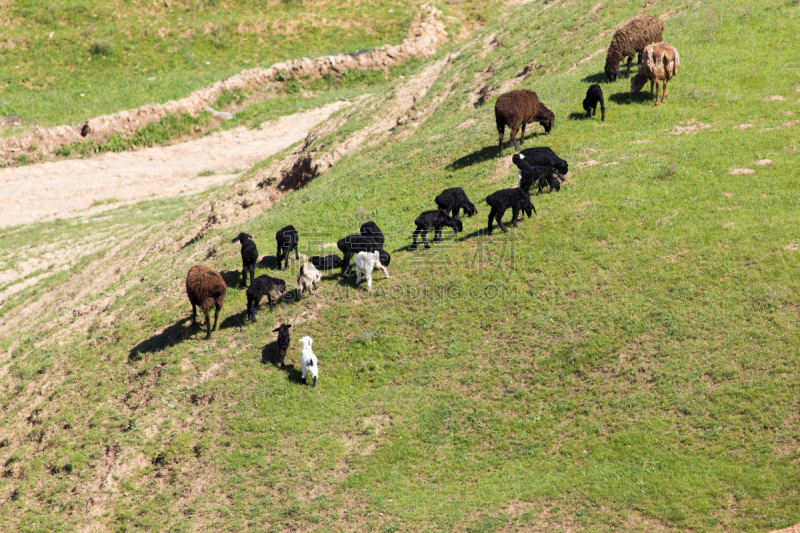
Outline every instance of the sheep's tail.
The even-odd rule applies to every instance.
[[[674,62],[673,66],[672,73],[673,76],[677,74],[680,68],[680,59],[678,51],[673,46],[674,56]]]

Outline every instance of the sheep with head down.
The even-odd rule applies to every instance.
[[[503,139],[506,124],[510,127],[510,138],[516,150],[521,150],[516,138],[520,125],[522,129],[520,144],[524,143],[525,127],[527,123],[539,122],[544,128],[546,133],[550,132],[554,126],[555,117],[553,112],[540,102],[535,92],[528,90],[514,90],[499,96],[495,104],[495,110],[496,126],[498,131],[500,156],[503,157]]]
[[[626,79],[630,74],[630,70],[634,56],[638,54],[640,65],[642,61],[644,48],[648,45],[662,41],[664,23],[659,18],[651,16],[644,16],[635,19],[617,31],[613,37],[607,53],[605,72],[609,82],[614,82],[621,77],[620,62],[628,57]]]
[[[653,86],[655,83],[655,105],[659,106],[659,81],[663,84],[661,103],[665,101],[668,95],[667,90],[667,84],[678,72],[680,68],[680,57],[677,49],[665,42],[660,42],[646,47],[643,54],[643,61],[639,68],[639,72],[631,79],[631,95],[639,91],[650,81],[650,87],[651,97],[653,97]]]

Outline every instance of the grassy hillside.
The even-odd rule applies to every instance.
[[[298,0],[228,2],[219,0],[148,2],[99,1],[95,0],[48,2],[37,0],[11,0],[3,3],[0,22],[0,116],[8,120],[1,133],[8,136],[20,132],[12,124],[20,123],[22,128],[77,123],[98,115],[184,97],[192,91],[247,68],[266,66],[289,59],[351,52],[401,42],[420,8],[415,4],[390,0],[375,2],[305,2]],[[447,11],[449,28],[457,34],[460,28],[490,15],[490,1],[455,4]]]
[[[4,257],[27,250],[51,254],[97,235],[103,259],[45,279],[7,299],[0,311],[6,325],[31,301],[42,302],[40,315],[2,340],[0,450],[3,529],[26,531],[622,531],[766,531],[800,522],[800,421],[797,320],[798,219],[796,158],[800,128],[782,126],[797,120],[800,76],[792,45],[800,11],[793,1],[658,2],[642,11],[626,2],[583,2],[520,5],[469,42],[451,46],[431,61],[451,57],[418,108],[436,107],[417,130],[410,122],[341,159],[333,168],[247,225],[216,231],[175,252],[199,216],[180,202],[150,202],[82,220],[20,228],[0,238]],[[330,277],[314,297],[260,309],[256,325],[244,322],[245,294],[238,286],[239,248],[229,242],[242,229],[255,236],[261,255],[274,253],[274,231],[290,222],[302,230],[301,252],[316,253],[370,218],[387,231],[391,279],[376,274],[372,294]],[[534,61],[542,67],[518,86],[533,89],[558,117],[553,133],[526,141],[526,146],[548,145],[569,161],[574,177],[560,192],[533,198],[539,214],[508,234],[485,235],[487,193],[516,183],[516,167],[497,156],[492,101],[476,109],[469,97],[485,86],[501,87]],[[664,37],[681,51],[683,69],[670,86],[669,102],[656,109],[645,93],[629,101],[627,81],[605,84],[603,52],[615,25],[640,13],[668,15]],[[480,209],[457,237],[426,252],[408,252],[413,220],[444,187],[462,186]],[[219,329],[208,342],[200,328],[190,328],[182,278],[197,261],[221,270],[230,286]],[[275,367],[275,326],[291,322],[293,343],[310,334],[321,363],[318,388],[299,386],[299,349],[293,345],[288,372]],[[370,122],[389,92],[361,103],[339,130],[314,141],[322,153]],[[58,302],[88,294],[103,261],[118,265],[115,282],[66,315]],[[578,119],[586,87],[601,82],[608,103],[605,122]],[[294,282],[297,265],[278,273],[268,258],[256,270]],[[197,204],[226,195],[219,190],[196,200]],[[164,221],[146,233],[148,215]],[[751,168],[754,174],[732,175],[735,168]]]

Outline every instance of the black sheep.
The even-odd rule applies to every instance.
[[[313,256],[308,260],[320,271],[330,270],[342,267],[342,259],[337,255],[333,254],[324,257],[318,256]]]
[[[278,270],[281,270],[280,262],[284,260],[284,269],[288,269],[288,261],[291,250],[294,249],[296,258],[296,260],[299,260],[298,249],[299,235],[293,225],[287,225],[279,230],[276,234],[277,251],[276,256],[278,260]]]
[[[560,183],[559,178],[563,178],[558,171],[549,167],[541,166],[532,166],[528,165],[523,162],[519,175],[519,187],[529,193],[532,185],[536,184],[538,188],[538,192],[540,195],[544,187],[549,187],[551,190],[560,191]]]
[[[255,278],[246,292],[247,300],[247,311],[249,319],[253,322],[256,322],[256,308],[258,307],[263,296],[267,296],[270,307],[274,307],[275,303],[270,292],[278,292],[282,295],[285,291],[285,281],[265,275]],[[274,300],[280,299],[280,295],[279,297]]]
[[[382,232],[375,222],[368,221],[361,224],[360,229],[360,234],[367,237],[370,237],[383,246],[385,241],[385,238]]]
[[[448,215],[452,215],[452,217],[457,218],[461,209],[466,215],[471,217],[477,213],[477,209],[470,201],[461,186],[447,189],[434,198],[438,208],[444,210]]]
[[[516,154],[520,156],[516,161],[524,160],[529,166],[547,166],[559,171],[562,175],[566,175],[569,171],[567,162],[559,157],[548,147],[535,147],[525,149]],[[513,157],[511,161],[515,161]],[[515,163],[518,167],[520,165]]]
[[[582,103],[584,109],[587,113],[585,118],[587,119],[596,114],[596,108],[599,101],[601,111],[601,120],[604,121],[605,114],[604,103],[604,99],[602,89],[599,84],[593,84],[588,88],[586,96]]]
[[[254,280],[255,265],[258,259],[258,251],[256,245],[249,234],[241,233],[230,242],[234,243],[238,241],[241,243],[242,271],[242,286],[247,285],[247,274],[250,273],[250,283]]]
[[[488,234],[492,234],[493,219],[496,220],[500,228],[507,233],[507,229],[502,221],[502,216],[509,207],[513,210],[512,225],[517,228],[517,218],[520,211],[524,211],[531,218],[531,212],[536,213],[535,207],[531,203],[529,194],[520,188],[512,188],[497,191],[486,198],[486,202],[491,208],[488,220]]]
[[[282,324],[272,332],[278,332],[277,345],[279,352],[279,360],[281,369],[285,368],[285,359],[288,348],[290,344],[290,338],[289,329],[293,326],[285,324]]]
[[[341,277],[346,278],[352,274],[352,269],[350,263],[352,257],[362,251],[372,252],[375,251],[380,251],[380,261],[385,266],[390,265],[390,254],[383,249],[383,237],[381,233],[381,242],[371,237],[359,234],[360,235],[350,235],[337,241],[337,246],[343,254]]]
[[[432,229],[434,230],[434,241],[439,242],[443,240],[441,234],[444,226],[452,227],[457,234],[464,229],[461,221],[448,215],[442,208],[437,210],[431,210],[423,212],[415,221],[416,229],[413,235],[413,242],[409,249],[414,250],[417,246],[417,237],[420,236],[425,248],[431,248],[426,238],[427,233]]]

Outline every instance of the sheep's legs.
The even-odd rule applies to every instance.
[[[516,135],[517,137],[518,128],[512,127],[510,128],[510,132],[511,140],[514,146],[518,152],[522,150],[521,149],[517,141]]]
[[[492,231],[493,220],[495,216],[496,212],[496,208],[492,207],[488,216],[488,234],[491,235]]]
[[[502,218],[506,210],[507,209],[499,209],[496,214],[495,219],[503,232],[508,232],[507,228],[506,227],[502,222]]]
[[[196,323],[196,316],[197,312],[196,310],[196,306],[193,302],[192,305],[192,310],[193,308],[192,315],[192,320],[191,324],[194,326]]]
[[[667,85],[668,81],[666,80],[665,79],[663,83],[662,100],[662,104],[667,98]]]
[[[659,83],[657,80],[655,83],[655,106],[658,106],[659,104]]]
[[[442,227],[435,227],[434,230],[434,242],[441,242],[443,241],[442,234]]]
[[[298,245],[296,241],[294,244],[295,256],[296,260],[300,261],[299,260]]]
[[[516,228],[519,214],[519,210],[515,207],[513,208],[512,209],[512,226]]]
[[[503,157],[503,142],[504,132],[505,126],[504,125],[500,127],[498,127],[499,143],[499,151],[500,157]]]
[[[423,229],[420,233],[421,237],[421,240],[425,247],[427,249],[431,247],[430,243],[428,242],[426,237],[428,232],[430,231],[430,228],[423,228]]]
[[[603,98],[600,99],[600,103],[602,120],[603,122],[605,118],[605,113],[604,100]]]
[[[342,262],[342,267],[341,278],[347,278],[349,274],[350,261],[352,258],[352,251],[344,252],[344,256]]]
[[[628,57],[627,66],[627,70],[625,78],[629,78],[631,67],[633,62],[633,58],[632,57]]]
[[[215,309],[215,317],[214,324],[212,330],[212,331],[216,331],[217,329],[217,325],[220,308],[218,305]]]
[[[211,325],[209,313],[208,311],[204,311],[206,326],[207,330],[207,334],[205,338],[206,340],[210,339],[211,335]]]
[[[521,131],[522,135],[521,134],[520,144],[524,144],[525,130],[526,125],[524,122],[521,127]]]
[[[459,214],[460,208],[461,207],[455,207],[452,212],[452,216],[453,218],[457,218]]]

